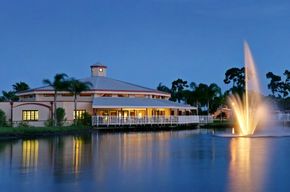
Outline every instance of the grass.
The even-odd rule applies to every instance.
[[[0,127],[0,137],[20,137],[39,136],[59,135],[65,134],[76,133],[85,133],[90,131],[90,128],[82,126],[69,126],[67,127]]]

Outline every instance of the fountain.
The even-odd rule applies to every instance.
[[[236,119],[236,127],[232,129],[232,134],[223,134],[218,136],[235,137],[241,137],[239,136],[248,137],[254,137],[277,136],[290,136],[289,131],[283,128],[276,128],[278,126],[273,124],[271,120],[270,110],[270,105],[265,102],[262,98],[260,93],[260,89],[258,77],[253,58],[248,44],[245,41],[244,46],[245,68],[245,91],[242,97],[238,95],[233,95],[229,96],[228,100],[231,107],[234,115]],[[259,131],[256,130],[259,126]]]
[[[262,123],[265,118],[269,114],[267,106],[262,100],[260,93],[260,89],[256,70],[254,61],[249,47],[245,41],[244,45],[245,63],[245,92],[242,99],[239,95],[233,95],[229,97],[229,102],[231,106],[235,116],[237,120],[238,126],[235,130],[238,134],[238,135],[242,136],[253,135],[255,131],[257,126]]]

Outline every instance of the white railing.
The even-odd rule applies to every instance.
[[[212,116],[198,116],[194,115],[196,116],[172,116],[166,117],[168,116],[149,117],[145,116],[146,117],[128,117],[108,116],[93,116],[92,119],[92,125],[95,126],[111,126],[132,125],[175,125],[190,124],[209,123],[213,121],[213,120]]]
[[[290,122],[290,113],[280,113],[282,114],[277,114],[273,116],[272,117],[273,120],[275,121],[286,122]]]

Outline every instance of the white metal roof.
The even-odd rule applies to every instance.
[[[148,88],[134,84],[106,77],[100,76],[93,76],[91,77],[85,78],[79,80],[85,82],[90,82],[92,85],[91,90],[94,91],[105,91],[124,92],[145,92],[158,93],[162,95],[166,95],[170,96],[170,94],[163,92],[159,91],[155,89]],[[19,95],[25,94],[31,92],[37,92],[39,91],[44,92],[48,92],[53,91],[53,88],[49,86],[45,86],[33,89],[32,89],[25,91],[19,93]]]
[[[119,97],[95,97],[93,100],[93,108],[104,108],[102,109],[109,108],[162,108],[181,109],[185,109],[189,110],[196,109],[196,107],[179,103],[174,102],[169,100],[160,99],[140,98]]]
[[[92,88],[92,89],[103,90],[113,90],[130,91],[141,91],[148,92],[146,91],[153,92],[158,90],[148,88],[134,84],[106,77],[102,76],[94,76],[92,77],[86,78],[80,80],[84,82],[89,82],[93,85]]]

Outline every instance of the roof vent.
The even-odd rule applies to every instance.
[[[107,74],[107,66],[103,65],[99,63],[95,63],[97,64],[94,64],[90,66],[91,68],[91,76],[93,77],[97,76],[101,76],[105,77]]]

